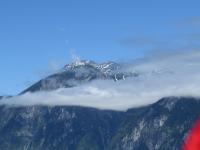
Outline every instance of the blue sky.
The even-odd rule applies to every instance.
[[[0,3],[0,63],[1,70],[0,87],[0,95],[9,94],[16,94],[32,83],[43,77],[58,66],[60,67],[66,63],[71,62],[72,53],[78,56],[82,59],[89,59],[101,62],[109,60],[120,61],[125,61],[135,59],[143,56],[147,53],[159,50],[172,51],[178,49],[198,49],[200,37],[200,10],[199,12],[200,1],[196,0],[170,0],[166,1],[156,0],[73,0],[16,0],[2,0]]]

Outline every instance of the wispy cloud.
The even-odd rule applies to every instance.
[[[187,26],[200,27],[200,16],[195,16],[187,18],[186,19],[179,23],[183,24],[181,25],[183,26]]]
[[[57,30],[61,32],[65,32],[67,30],[63,27],[58,27]]]
[[[176,51],[182,49],[187,50],[200,49],[199,38],[200,40],[200,16],[192,16],[187,18],[176,20],[178,21],[169,22],[161,32],[159,30],[154,32],[154,34],[144,33],[138,33],[134,35],[130,35],[126,37],[121,37],[121,39],[118,39],[116,42],[122,46],[127,47],[132,50],[137,51],[141,51],[139,50],[146,51],[150,51],[154,50],[158,51]]]
[[[124,81],[115,82],[108,80],[102,80],[96,81],[76,87],[66,89],[62,88],[54,91],[48,92],[27,93],[23,95],[7,99],[1,100],[0,104],[5,104],[13,106],[23,105],[21,106],[34,105],[63,105],[70,106],[68,105],[80,106],[93,107],[101,109],[124,110],[129,108],[141,106],[150,104],[155,102],[161,98],[171,96],[185,96],[200,97],[200,69],[200,51],[190,51],[180,52],[180,51],[175,53],[159,54],[135,61],[127,64],[123,71],[134,72],[139,73],[139,76],[135,78],[131,78]]]
[[[155,43],[156,42],[154,38],[149,37],[145,36],[142,36],[138,37],[126,37],[119,40],[117,41],[121,44],[127,46],[134,46],[132,45],[137,46],[142,46],[151,45]]]

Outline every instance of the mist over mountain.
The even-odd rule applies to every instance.
[[[82,60],[84,61],[79,60],[67,65],[53,74],[39,81],[28,88],[18,95],[10,98],[4,98],[0,104],[19,105],[25,106],[34,105],[41,105],[58,106],[62,105],[67,106],[77,106],[92,107],[100,109],[119,110],[126,110],[135,107],[145,106],[153,103],[164,97],[169,97],[173,96],[180,97],[200,97],[199,91],[200,77],[199,67],[200,65],[199,59],[200,55],[199,51],[188,51],[186,52],[157,55],[151,56],[131,62],[122,63],[108,62],[99,64],[92,61]]]
[[[122,63],[108,62],[99,64],[92,61],[83,60],[69,64],[55,73],[37,82],[19,94],[12,97],[0,96],[0,113],[4,115],[0,115],[0,149],[7,150],[19,150],[23,149],[32,150],[49,150],[58,149],[62,150],[66,149],[71,150],[134,150],[158,150],[163,149],[180,150],[191,128],[200,115],[199,85],[200,83],[199,69],[200,64],[199,58],[200,54],[198,50],[185,53],[179,53],[171,55],[157,55],[127,63]]]

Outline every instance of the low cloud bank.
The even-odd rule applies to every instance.
[[[0,100],[0,104],[4,104],[13,106],[42,105],[67,105],[92,107],[101,109],[122,110],[126,110],[130,108],[147,105],[155,102],[161,98],[171,96],[185,96],[200,97],[200,51],[188,51],[186,52],[182,52],[170,54],[161,54],[138,60],[128,64],[124,66],[123,70],[125,71],[137,73],[139,76],[133,78],[129,78],[116,82],[109,80],[101,80],[96,81],[76,87],[65,89],[67,88],[62,88],[54,91],[48,92],[27,93],[23,95],[17,96],[10,98],[5,98],[2,100]]]

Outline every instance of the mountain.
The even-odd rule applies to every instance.
[[[200,115],[200,99],[188,97],[166,97],[153,104],[143,107],[130,109],[126,111],[119,111],[101,110],[87,107],[69,106],[23,106],[13,107],[6,105],[0,105],[0,149],[5,150],[91,150],[173,150],[180,150],[185,138],[186,138],[191,128]],[[109,62],[100,64],[90,61],[80,61],[67,65],[61,70],[56,73],[41,80],[19,94],[22,94],[28,92],[49,91],[63,87],[68,88],[92,81],[97,79],[106,80],[124,80],[129,77],[138,77],[138,74],[122,71],[123,65],[112,62]]]
[[[122,65],[112,62],[108,62],[99,64],[92,61],[84,60],[80,61],[77,61],[71,64],[66,65],[63,69],[54,74],[47,77],[41,80],[35,84],[23,91],[21,94],[28,92],[34,92],[41,91],[54,90],[60,88],[68,88],[76,86],[80,85],[78,84],[86,83],[93,80],[98,79],[106,80],[107,79],[111,79],[115,81],[120,80],[124,80],[128,77],[138,76],[137,75],[136,73],[126,72],[122,72],[121,67],[122,69]]]
[[[190,98],[186,98],[182,97],[180,98],[172,97],[164,98],[160,100],[156,103],[146,107],[135,109],[131,109],[126,112],[126,117],[123,121],[116,134],[113,138],[111,144],[109,145],[109,149],[122,150],[120,149],[127,150],[180,150],[189,131],[195,122],[196,122],[200,115],[200,99]]]
[[[149,150],[180,150],[182,143],[183,145],[184,140],[193,124],[196,121],[200,114],[200,100],[192,98],[175,98],[172,97],[163,99],[152,105],[140,108],[134,108],[125,112],[121,112],[101,110],[91,108],[58,106],[53,107],[43,106],[13,107],[1,106],[0,109],[0,121],[0,149],[7,150],[19,150],[23,149],[34,150],[49,150],[53,149],[64,150],[81,150],[79,149],[88,150]]]
[[[37,150],[50,150],[61,149],[65,150],[82,149],[105,149],[110,142],[112,137],[117,131],[119,125],[123,118],[123,113],[119,112],[97,110],[92,108],[72,107],[52,107],[42,106],[20,107],[16,108],[12,107],[0,106],[0,114],[5,114],[0,116],[0,149],[5,150],[20,150],[24,149]]]

